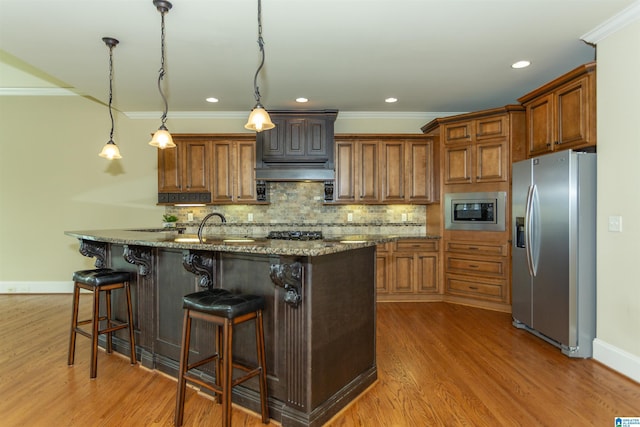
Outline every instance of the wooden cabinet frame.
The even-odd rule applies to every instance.
[[[174,134],[173,139],[177,146],[175,149],[158,150],[158,188],[160,204],[198,203],[213,204],[244,203],[242,204],[263,203],[257,201],[255,173],[256,157],[255,134]]]
[[[432,138],[421,135],[389,134],[338,134],[335,140],[336,179],[334,189],[334,203],[391,204],[425,204],[437,202],[439,198],[439,148]]]
[[[518,99],[526,107],[526,151],[529,158],[559,150],[593,147],[596,145],[596,63],[590,63],[582,65]]]

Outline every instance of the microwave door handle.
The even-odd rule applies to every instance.
[[[525,246],[525,250],[528,270],[531,277],[535,277],[535,272],[533,266],[532,251],[531,244],[532,240],[531,235],[533,203],[534,186],[529,186],[526,199],[525,216],[525,228],[524,232]]]

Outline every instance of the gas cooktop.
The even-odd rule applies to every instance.
[[[268,239],[289,240],[323,240],[322,231],[270,231],[267,237]]]

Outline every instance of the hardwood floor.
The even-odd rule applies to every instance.
[[[377,357],[379,381],[329,422],[327,426],[613,426],[615,416],[640,416],[640,385],[592,360],[569,359],[554,347],[528,333],[512,327],[508,314],[443,303],[378,303]],[[71,306],[71,295],[0,295],[0,426],[48,426],[173,426],[176,381],[161,374],[130,364],[126,357],[99,352],[97,380],[89,380],[89,340],[78,338],[75,365],[69,368],[66,362]],[[219,405],[191,390],[187,391],[184,426],[219,425],[221,412]],[[234,407],[233,426],[262,426],[259,416]]]

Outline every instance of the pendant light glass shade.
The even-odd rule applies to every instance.
[[[164,66],[165,60],[165,14],[172,8],[172,4],[168,1],[162,0],[153,0],[154,5],[161,15],[161,66],[159,70],[158,83],[158,89],[164,104],[164,110],[161,119],[161,125],[154,134],[149,144],[150,145],[162,149],[176,147],[171,135],[165,125],[168,111],[168,101],[162,89],[162,81],[165,75],[165,70]]]
[[[275,125],[271,120],[269,115],[267,111],[259,104],[257,104],[252,110],[249,116],[247,124],[244,127],[249,130],[252,130],[258,132],[265,130],[273,129]]]
[[[261,6],[261,0],[258,0],[258,43],[261,56],[261,62],[254,76],[254,95],[256,100],[256,104],[249,115],[248,121],[244,126],[246,129],[258,132],[271,129],[276,125],[272,122],[268,113],[261,104],[260,99],[261,98],[257,81],[258,76],[264,64],[265,60],[264,41],[262,35]]]
[[[149,143],[149,145],[157,147],[161,149],[167,148],[171,148],[176,146],[173,140],[171,135],[166,128],[167,127],[162,126],[161,128],[156,131],[153,135],[152,139]]]
[[[106,143],[99,154],[100,157],[105,158],[110,160],[115,159],[121,159],[122,157],[117,146],[114,142],[115,141],[110,140],[110,141]]]
[[[112,110],[113,88],[113,48],[120,42],[116,39],[108,37],[101,38],[109,49],[109,112],[111,123],[110,137],[108,142],[104,146],[98,156],[104,158],[111,160],[114,159],[121,159],[122,157],[117,146],[113,140],[114,128],[114,120]]]

